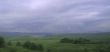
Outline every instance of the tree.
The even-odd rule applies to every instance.
[[[79,38],[80,44],[85,44],[90,43],[90,40],[89,40],[85,38],[80,38],[82,37]]]
[[[15,48],[9,48],[8,52],[17,52],[17,49]]]
[[[72,43],[74,40],[67,38],[63,38],[63,40],[62,38],[60,42],[63,43]]]
[[[12,42],[10,41],[6,43],[8,44],[7,45],[11,46],[12,44]]]
[[[28,50],[31,46],[31,42],[28,41],[24,43],[23,46],[24,48],[28,48]]]
[[[0,47],[4,47],[5,45],[5,41],[3,37],[0,37]]]
[[[31,43],[30,45],[30,49],[33,50],[38,50],[38,46],[34,43]]]
[[[38,45],[34,43],[28,41],[24,43],[23,46],[25,48],[33,50],[38,50],[42,51],[43,50],[43,46],[40,44]]]
[[[87,38],[83,38],[75,39],[75,40],[67,38],[64,38],[59,41],[62,43],[67,43],[80,44],[87,44],[91,43],[90,40],[86,39]]]
[[[38,50],[44,50],[43,46],[40,44],[38,46]]]
[[[80,42],[80,40],[74,40],[73,44],[79,44]]]
[[[22,43],[18,42],[17,41],[16,46],[21,46],[21,44]]]
[[[47,52],[51,52],[51,50],[49,49],[47,49]]]

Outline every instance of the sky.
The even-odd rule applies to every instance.
[[[89,32],[110,32],[110,0],[0,0],[0,32],[24,32],[41,33],[72,33]]]

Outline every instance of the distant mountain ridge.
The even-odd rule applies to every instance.
[[[20,35],[18,36],[30,35],[50,35],[52,33],[28,33],[16,32],[0,32],[0,36],[16,36]]]
[[[28,33],[16,32],[0,32],[0,36],[18,36],[31,35],[107,35],[105,34],[110,35],[110,32],[106,32],[96,33]]]

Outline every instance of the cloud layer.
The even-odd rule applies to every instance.
[[[62,33],[67,32],[65,33],[82,32],[105,32],[110,31],[110,5],[109,0],[0,0],[0,31],[3,32],[43,32],[58,33]]]

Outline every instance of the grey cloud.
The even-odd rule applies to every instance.
[[[47,1],[43,0],[0,0],[0,26],[1,24],[0,29],[1,29],[0,31],[6,31],[13,32],[11,31],[15,32],[13,31],[22,32],[58,32],[56,33],[61,32],[82,32],[97,31],[95,32],[100,31],[110,31],[108,27],[109,25],[107,25],[107,27],[108,28],[104,28],[103,29],[102,24],[105,24],[106,26],[106,23],[109,24],[110,20],[109,15],[110,17],[109,13],[110,13],[109,11],[110,5],[108,0],[68,0],[70,1],[66,0],[45,0]]]

